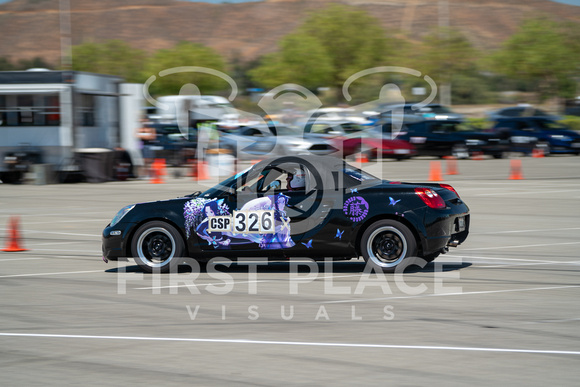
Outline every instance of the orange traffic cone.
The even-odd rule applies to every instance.
[[[152,177],[150,182],[153,184],[159,184],[163,183],[162,175],[164,171],[163,170],[163,166],[161,160],[162,159],[155,159],[151,166],[151,171]]]
[[[19,222],[17,217],[11,217],[9,229],[7,235],[7,239],[8,241],[5,248],[1,251],[10,252],[14,252],[25,251],[29,250],[20,246]]]
[[[458,173],[457,164],[457,160],[455,157],[451,156],[449,157],[447,157],[447,170],[446,174],[449,175],[456,175],[460,173]]]
[[[198,161],[197,166],[197,180],[208,180],[209,178],[209,174],[207,162],[202,161]]]
[[[532,157],[536,158],[540,158],[544,157],[544,150],[543,150],[539,148],[534,148],[532,151]]]
[[[512,180],[519,180],[523,179],[521,163],[521,160],[517,159],[512,159],[510,163],[510,175],[509,179]]]
[[[442,181],[441,169],[441,165],[440,162],[436,161],[432,161],[430,164],[430,168],[429,181]]]
[[[474,152],[471,157],[472,160],[482,160],[484,159],[484,155],[483,152]]]
[[[362,152],[357,155],[357,159],[356,161],[361,164],[364,163],[368,163],[369,161],[369,159],[366,153]]]

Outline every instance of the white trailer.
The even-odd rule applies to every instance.
[[[33,164],[48,166],[62,177],[75,171],[89,175],[97,173],[96,180],[107,180],[115,149],[123,148],[130,154],[132,163],[139,166],[142,162],[134,134],[140,118],[143,102],[142,85],[123,83],[121,78],[106,75],[67,71],[15,71],[11,72],[0,72],[0,179],[11,180],[19,176]],[[100,164],[101,171],[87,170],[87,155],[103,160]]]

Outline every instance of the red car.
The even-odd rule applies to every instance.
[[[370,159],[383,158],[393,158],[399,160],[407,159],[416,155],[416,151],[413,145],[407,141],[398,139],[381,138],[381,132],[374,130],[362,131],[357,137],[337,137],[333,139],[334,145],[336,147],[342,146],[344,157],[360,154],[365,156]]]
[[[370,159],[375,159],[379,157],[386,158],[394,158],[398,160],[409,158],[417,154],[413,145],[407,141],[398,139],[391,139],[385,136],[377,129],[370,128],[346,121],[317,121],[304,127],[308,136],[322,137],[327,139],[328,143],[338,149],[342,149],[343,157],[363,155]]]

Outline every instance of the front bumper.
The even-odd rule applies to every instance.
[[[103,230],[102,237],[102,251],[103,257],[109,260],[116,260],[119,258],[128,256],[129,250],[129,237],[133,224],[124,224],[120,223],[112,227],[108,226]]]

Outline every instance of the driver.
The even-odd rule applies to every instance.
[[[288,191],[304,190],[305,188],[305,174],[303,170],[296,168],[298,169],[295,169],[294,173],[288,173],[286,181],[287,181],[287,187]]]

